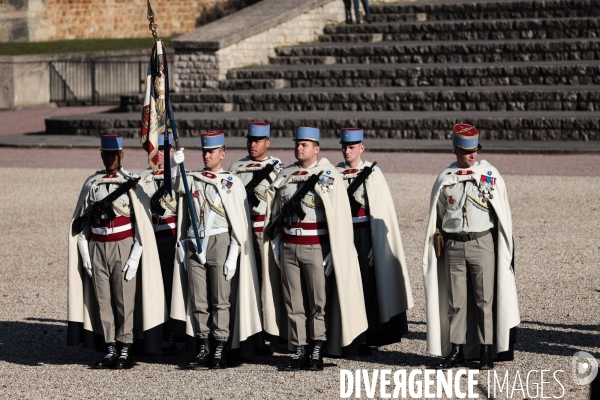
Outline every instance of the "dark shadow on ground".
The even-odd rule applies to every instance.
[[[66,321],[50,320],[43,322],[4,321],[0,322],[0,361],[16,364],[31,366],[39,366],[44,364],[57,365],[74,364],[91,365],[101,357],[100,353],[84,349],[80,347],[66,346],[67,332],[67,326]]]
[[[66,321],[54,319],[36,318],[26,318],[26,321],[0,321],[0,361],[28,366],[75,364],[90,366],[102,356],[102,354],[79,347],[66,346]],[[590,352],[595,358],[600,358],[600,350],[598,346],[600,335],[596,332],[597,325],[576,325],[554,324],[535,321],[524,321],[518,329],[515,351],[549,355],[570,356],[583,348],[595,348],[599,350]],[[402,348],[402,343],[391,346],[383,346],[370,357],[355,357],[357,361],[397,367],[415,367],[431,365],[440,359],[436,357],[402,352],[391,348]],[[137,356],[133,359],[139,363],[183,365],[190,356],[180,343],[178,356],[166,357],[162,355]],[[274,356],[258,356],[254,364],[274,367],[280,369],[292,357],[285,345],[276,345]],[[408,332],[404,339],[426,341],[426,332]],[[341,364],[343,360],[325,356],[326,366],[333,367]],[[581,332],[566,332],[558,329],[573,329]],[[538,326],[542,329],[535,329],[530,326]],[[420,324],[411,321],[410,324]]]

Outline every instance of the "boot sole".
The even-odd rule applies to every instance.
[[[445,367],[439,366],[434,366],[433,370],[434,369],[439,370],[443,370],[457,368],[461,368],[466,366],[465,362],[460,364],[456,364],[452,366]]]

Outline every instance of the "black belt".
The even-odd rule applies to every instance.
[[[482,232],[472,232],[450,233],[444,232],[443,236],[447,240],[453,240],[462,242],[466,242],[470,241],[475,240],[486,235],[490,233],[489,229]]]

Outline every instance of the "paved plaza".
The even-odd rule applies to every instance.
[[[454,160],[450,154],[394,153],[369,153],[365,159],[378,161],[386,175],[394,197],[405,248],[416,306],[407,313],[410,332],[399,344],[382,347],[373,357],[348,360],[327,358],[324,373],[278,371],[289,356],[281,346],[274,356],[259,358],[257,363],[221,371],[182,371],[179,366],[185,361],[183,347],[178,357],[136,357],[136,368],[128,371],[98,371],[87,368],[100,356],[97,352],[66,346],[67,229],[80,188],[85,178],[101,165],[98,151],[90,149],[26,149],[0,148],[0,184],[3,189],[0,227],[3,239],[0,255],[0,396],[8,398],[73,397],[251,398],[338,398],[340,394],[340,370],[375,369],[423,369],[434,361],[425,351],[425,308],[421,261],[430,190],[437,172]],[[512,389],[517,371],[529,393],[513,392],[513,398],[533,397],[541,375],[531,374],[528,387],[525,382],[529,370],[551,370],[564,387],[564,399],[585,399],[590,387],[574,385],[571,375],[573,353],[582,350],[600,358],[598,331],[600,287],[599,270],[600,207],[597,196],[600,181],[598,155],[530,155],[484,154],[480,156],[496,165],[506,178],[513,216],[516,250],[516,274],[522,322],[519,328],[514,361],[495,364],[500,381],[509,371],[509,385]],[[135,172],[144,167],[144,153],[139,150],[126,150],[124,165]],[[543,396],[562,396],[562,387],[546,371]],[[188,168],[200,168],[200,154],[190,149],[186,161]],[[487,391],[487,374],[482,373],[476,390],[483,399]],[[230,150],[226,161],[231,162],[244,154],[239,150]],[[292,161],[292,152],[276,151],[286,164]],[[340,158],[338,153],[327,151],[324,156],[336,161]],[[499,399],[508,397],[497,393]]]

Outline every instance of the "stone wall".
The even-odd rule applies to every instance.
[[[253,6],[175,39],[172,43],[176,51],[172,86],[175,92],[188,92],[219,88],[219,81],[226,79],[227,73],[230,69],[253,65],[268,64],[269,58],[275,56],[275,47],[295,45],[299,43],[316,42],[326,24],[344,21],[344,6],[341,0],[265,0]]]
[[[111,0],[0,0],[0,42],[41,41],[94,38],[116,38],[149,37],[146,1]],[[181,34],[242,8],[247,1],[239,0],[152,0],[152,6],[156,14],[159,36],[166,37]]]

